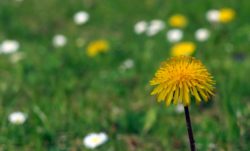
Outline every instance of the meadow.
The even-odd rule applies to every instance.
[[[190,112],[196,145],[198,151],[250,151],[250,143],[250,82],[249,78],[250,70],[249,46],[250,40],[250,0],[223,0],[217,1],[201,0],[147,0],[143,1],[105,0],[101,1],[91,0],[0,0],[0,43],[7,39],[13,39],[19,42],[18,50],[13,53],[0,53],[0,151],[86,151],[91,150],[83,144],[84,137],[93,132],[105,132],[108,137],[108,141],[92,150],[103,151],[188,151],[189,146],[184,114],[173,105],[166,107],[165,103],[157,103],[156,98],[150,95],[153,88],[149,83],[162,62],[171,56],[170,50],[173,44],[166,39],[166,32],[172,28],[168,23],[169,18],[175,14],[183,14],[188,20],[186,28],[181,28],[184,34],[182,41],[192,41],[196,47],[195,52],[191,55],[201,60],[212,74],[216,83],[215,94],[208,103],[202,103],[198,105],[193,101],[190,107]],[[207,20],[206,14],[210,9],[232,8],[235,12],[235,18],[228,23],[213,24]],[[150,37],[146,33],[136,34],[134,27],[137,22],[143,20],[149,22],[155,19],[161,19],[165,24],[165,28]],[[105,40],[108,46],[104,52],[93,56],[87,55],[87,50],[90,43],[97,40]],[[27,118],[23,124],[14,124],[9,121],[9,114],[18,111],[25,113]],[[197,41],[194,36],[195,31],[200,28],[208,28],[211,36],[204,42]],[[74,21],[74,15],[80,11],[86,11],[89,15],[88,22],[78,26]],[[64,46],[56,47],[53,43],[53,37],[58,34],[63,35],[67,38],[67,42]]]

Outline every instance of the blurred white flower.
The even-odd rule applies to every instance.
[[[14,112],[10,114],[8,118],[11,123],[14,124],[18,125],[22,124],[26,121],[27,117],[24,113],[20,112]]]
[[[83,11],[81,11],[77,12],[74,16],[74,21],[77,25],[81,25],[85,23],[89,20],[89,14],[87,12]]]
[[[149,36],[153,36],[157,34],[159,32],[165,28],[165,23],[161,20],[159,20],[155,19],[157,20],[152,20],[149,25],[147,29],[146,34]]]
[[[209,22],[219,22],[219,18],[220,14],[219,10],[210,10],[206,13],[206,17]]]
[[[183,34],[182,30],[178,29],[172,29],[168,31],[166,35],[166,36],[168,40],[168,41],[173,42],[177,42],[181,40],[183,36]]]
[[[12,53],[16,52],[19,48],[19,42],[18,42],[14,40],[5,40],[5,42],[4,40],[0,46],[0,53],[4,53],[9,54],[7,53]]]
[[[120,68],[121,70],[125,70],[130,69],[134,67],[134,61],[132,59],[128,59],[126,60],[121,64]]]
[[[209,38],[210,34],[210,31],[209,30],[204,28],[202,28],[198,29],[195,33],[195,38],[199,41],[205,41]]]
[[[55,35],[53,39],[53,43],[54,47],[62,47],[66,45],[67,41],[67,39],[64,35],[58,34],[59,35]]]
[[[182,104],[178,104],[175,108],[176,112],[179,113],[183,113],[184,111],[184,106]]]
[[[104,133],[90,133],[92,134],[88,134],[83,140],[83,145],[84,143],[85,147],[92,149],[93,149],[101,145],[107,141],[108,140],[108,136]]]
[[[146,31],[147,27],[148,26],[146,21],[140,21],[136,23],[134,27],[134,30],[136,34],[140,34]]]

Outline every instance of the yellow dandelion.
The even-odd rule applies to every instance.
[[[87,54],[89,57],[93,57],[97,55],[102,52],[107,52],[109,49],[109,45],[107,41],[105,40],[96,40],[98,41],[94,41],[89,44],[87,48]]]
[[[224,8],[220,10],[219,17],[220,22],[225,23],[227,23],[233,20],[235,16],[235,11],[233,9],[229,8]]]
[[[174,27],[178,27],[181,28],[186,26],[187,24],[187,18],[183,15],[179,14],[178,14],[171,16],[169,20],[169,24]]]
[[[208,102],[208,98],[213,94],[214,87],[213,86],[215,83],[211,75],[203,64],[198,60],[193,57],[187,56],[178,56],[170,59],[162,63],[161,67],[156,73],[154,78],[150,81],[150,85],[156,86],[150,95],[156,95],[158,102],[165,101],[168,107],[172,101],[175,105],[179,103],[183,104],[185,106],[190,106],[190,98],[192,94],[198,104],[202,99]]]
[[[188,56],[193,54],[196,48],[195,44],[191,42],[182,42],[175,44],[171,49],[171,55],[174,56],[179,56],[183,55]]]

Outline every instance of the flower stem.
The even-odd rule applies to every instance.
[[[188,106],[183,107],[185,108],[185,114],[187,127],[189,139],[190,147],[191,151],[196,151],[195,146],[195,141],[193,135],[191,123],[191,120],[190,119]]]

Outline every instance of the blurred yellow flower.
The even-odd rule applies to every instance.
[[[225,23],[227,23],[233,20],[235,16],[235,11],[233,9],[229,8],[224,8],[220,10],[219,17],[220,22]]]
[[[190,42],[182,42],[175,44],[171,49],[171,55],[174,56],[179,56],[183,55],[188,56],[193,54],[195,50],[196,46],[194,43]]]
[[[185,106],[189,106],[191,101],[190,100],[191,95],[194,96],[197,103],[200,103],[203,98],[206,102],[210,96],[213,95],[214,88],[213,86],[215,83],[211,75],[207,70],[205,66],[199,60],[189,56],[177,56],[163,62],[159,69],[156,73],[154,78],[150,81],[150,85],[156,86],[150,95],[157,95],[157,102],[165,101],[168,107],[172,102],[176,105],[180,103]]]
[[[107,41],[105,40],[97,40],[92,42],[88,45],[87,50],[87,54],[89,57],[93,57],[97,55],[102,52],[107,52],[109,49],[109,45]]]
[[[178,14],[171,16],[169,20],[169,24],[174,27],[178,27],[181,28],[186,26],[187,24],[187,18],[183,15],[179,14]]]

